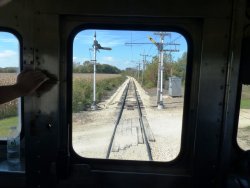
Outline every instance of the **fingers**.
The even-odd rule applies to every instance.
[[[45,74],[40,71],[36,71],[32,73],[32,77],[37,80],[43,82],[48,80],[49,79]]]
[[[29,95],[31,94],[45,82],[49,79],[45,74],[38,70],[27,70],[20,73],[17,78],[17,83],[18,87],[24,95]]]
[[[22,80],[27,80],[27,82],[29,78],[30,80],[28,81],[39,80],[47,80],[48,78],[47,76],[40,71],[38,70],[34,71],[30,70],[24,70],[26,71],[22,71],[18,76],[18,78]]]
[[[34,76],[34,81],[35,87],[34,88],[35,90],[41,86],[42,84],[48,80],[49,80],[49,78],[43,74],[38,74]]]
[[[34,89],[36,89],[49,79],[47,76],[40,71],[35,71],[33,72],[28,76],[32,77],[33,80],[32,80],[34,87]]]

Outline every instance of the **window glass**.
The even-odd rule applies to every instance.
[[[239,120],[238,124],[238,128],[237,141],[239,146],[244,150],[249,150],[250,148],[250,85],[243,85],[242,88],[241,98],[240,107]]]
[[[8,32],[0,32],[0,86],[12,85],[15,84],[16,80],[17,74],[19,71],[20,61],[20,57],[19,42],[16,36]],[[19,132],[21,128],[20,123],[19,111],[20,107],[20,102],[19,98],[14,100],[0,105],[0,140],[6,140],[9,136],[16,135],[18,130]]]
[[[149,31],[95,30],[82,30],[74,38],[73,44],[72,103],[72,124],[73,130],[72,142],[74,150],[82,157],[107,159],[157,161],[170,161],[176,158],[180,151],[181,139],[184,91],[187,59],[187,44],[185,38],[180,34],[175,32]]]

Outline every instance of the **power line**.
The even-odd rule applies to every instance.
[[[163,71],[164,67],[163,65],[164,53],[167,52],[177,52],[180,50],[176,48],[181,44],[177,43],[174,43],[173,41],[165,43],[164,42],[164,38],[165,36],[169,36],[171,39],[171,33],[169,32],[154,32],[154,35],[158,35],[160,38],[160,42],[156,42],[152,37],[148,37],[151,42],[152,43],[142,42],[135,42],[125,43],[125,45],[129,45],[132,49],[132,45],[142,45],[151,44],[153,43],[157,48],[159,55],[158,71],[157,88],[157,105],[159,109],[163,109],[164,108],[163,101]],[[165,46],[175,46],[175,49],[167,48],[169,49],[164,49]],[[131,40],[132,42],[132,39]],[[139,79],[139,76],[138,77]],[[143,80],[142,81],[143,83]]]

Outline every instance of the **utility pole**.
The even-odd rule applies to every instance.
[[[100,50],[100,49],[103,50],[112,50],[111,48],[107,47],[102,47],[98,42],[96,39],[96,31],[94,35],[93,49],[94,53],[93,68],[94,69],[93,72],[93,101],[91,107],[92,110],[96,110],[97,109],[96,100],[96,60],[97,62],[96,57],[96,52]]]
[[[140,79],[140,61],[138,64],[138,83]]]
[[[147,55],[143,53],[144,54],[140,54],[140,56],[144,57],[142,59],[142,75],[141,84],[143,87],[143,81],[144,77],[143,79],[144,75],[145,68],[146,62],[146,57],[152,57],[149,55]]]
[[[173,43],[174,42],[164,43],[164,37],[167,36],[171,36],[171,33],[169,32],[156,32],[153,34],[161,36],[160,37],[160,42],[157,43],[153,38],[149,37],[148,37],[149,39],[152,43],[141,43],[142,42],[136,43],[125,43],[125,45],[135,45],[153,44],[157,47],[159,55],[158,71],[157,86],[157,105],[158,109],[162,109],[164,108],[163,103],[163,71],[164,67],[163,64],[164,56],[164,52],[168,51],[171,52],[176,52],[180,51],[176,49],[176,46],[181,44]],[[164,45],[174,45],[175,47],[175,49],[164,49]]]
[[[134,75],[135,79],[136,78],[136,76],[139,83],[140,75],[140,61],[136,61],[132,60],[129,62],[134,63],[135,63],[136,67],[135,68],[136,71]]]

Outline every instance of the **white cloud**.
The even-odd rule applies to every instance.
[[[86,61],[90,61],[90,59],[85,57],[78,57],[74,56],[73,58],[73,62],[82,64],[83,63]]]
[[[18,54],[14,51],[10,50],[3,50],[5,51],[1,51],[0,54],[0,58],[12,57],[17,55]]]
[[[0,67],[18,67],[20,62],[19,55],[16,51],[10,50],[0,50]]]
[[[125,42],[125,39],[124,39],[119,36],[107,34],[103,33],[105,34],[103,34],[97,38],[98,42],[102,45],[100,46],[109,47],[124,46]]]
[[[113,63],[114,62],[114,58],[110,56],[106,56],[102,57],[102,62],[107,63]]]

